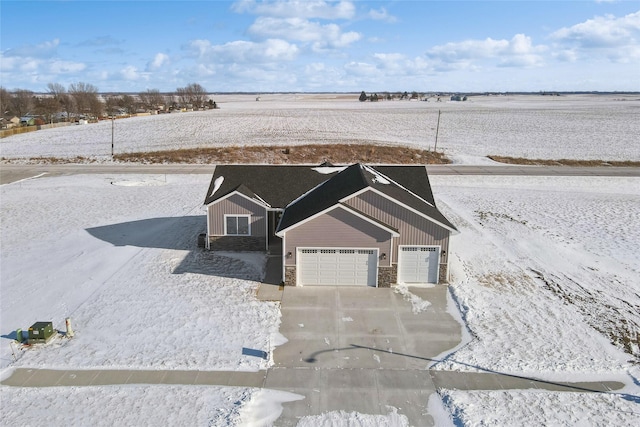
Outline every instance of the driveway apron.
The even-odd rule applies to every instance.
[[[289,391],[306,396],[303,400],[285,403],[282,415],[275,423],[279,426],[295,426],[300,417],[339,410],[384,415],[390,412],[389,406],[398,408],[398,412],[407,416],[411,425],[432,426],[433,420],[427,412],[427,402],[435,387],[427,368],[433,358],[458,345],[461,339],[461,326],[446,310],[446,286],[436,286],[431,288],[411,288],[411,293],[432,304],[423,311],[414,313],[412,304],[402,295],[390,289],[350,287],[285,287],[282,294],[282,322],[280,331],[289,341],[274,350],[274,366],[267,373],[264,387]]]

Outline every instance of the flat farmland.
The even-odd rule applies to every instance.
[[[113,131],[115,153],[126,153],[193,148],[262,145],[289,146],[312,144],[324,145],[337,143],[391,145],[428,149],[434,149],[439,111],[440,117],[437,148],[456,162],[470,162],[488,155],[551,159],[612,160],[640,161],[640,148],[636,138],[640,133],[640,95],[583,95],[551,96],[531,95],[497,96],[472,96],[465,102],[453,102],[444,97],[440,103],[433,98],[428,101],[403,101],[357,102],[357,95],[274,94],[261,96],[259,102],[254,95],[213,95],[220,109],[196,112],[176,113],[116,120]],[[79,156],[97,160],[108,159],[111,153],[112,122],[105,121],[95,124],[50,129],[13,136],[0,140],[0,155],[6,159],[48,157],[71,158]]]

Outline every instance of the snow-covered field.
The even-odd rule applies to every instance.
[[[434,148],[439,109],[441,113],[437,148],[457,162],[475,162],[489,154],[532,158],[569,159],[640,160],[637,137],[640,133],[640,95],[573,95],[554,97],[534,95],[506,96],[473,96],[467,102],[405,101],[357,102],[357,96],[283,95],[263,95],[258,103],[251,95],[218,95],[214,97],[221,109],[200,112],[178,113],[116,120],[113,134],[116,153],[164,150],[184,148],[253,145],[280,145],[350,143],[368,143]],[[100,161],[110,159],[112,135],[112,122],[105,121],[97,124],[64,127],[17,135],[0,140],[0,157],[12,159],[38,157],[71,157],[82,156]]]
[[[431,178],[441,209],[462,231],[452,239],[452,291],[459,304],[468,327],[476,339],[455,353],[444,365],[452,369],[471,369],[475,367],[525,375],[546,375],[558,381],[558,375],[567,374],[625,371],[628,360],[640,361],[639,335],[640,321],[640,180],[636,178],[582,177],[474,177],[436,176]]]
[[[76,369],[169,369],[249,371],[267,368],[269,361],[241,354],[243,347],[270,352],[285,339],[279,334],[280,312],[278,304],[258,301],[254,296],[266,262],[263,255],[208,253],[195,248],[196,236],[206,228],[202,202],[211,177],[204,175],[100,175],[45,177],[0,186],[0,366],[6,376],[12,367]],[[459,370],[488,370],[559,381],[616,380],[626,383],[625,393],[640,396],[640,179],[592,177],[494,177],[436,176],[430,178],[439,207],[460,229],[451,246],[452,293],[468,329],[468,339],[435,368]],[[613,96],[529,97],[478,97],[466,102],[397,102],[361,103],[343,98],[273,95],[256,102],[254,97],[220,96],[220,110],[127,119],[116,121],[116,152],[218,145],[324,143],[373,141],[381,144],[430,145],[434,139],[438,108],[442,111],[439,145],[453,158],[473,162],[488,154],[549,158],[640,160],[636,137],[640,132],[640,100]],[[50,425],[141,425],[157,419],[160,424],[233,426],[266,425],[278,416],[282,403],[301,396],[246,388],[138,385],[47,389],[0,388],[3,425],[38,424],[41,415],[55,413]],[[637,403],[617,395],[526,391],[443,391],[445,408],[467,425],[582,425],[636,425],[640,417]],[[111,137],[110,122],[33,132],[0,140],[0,156],[10,158],[47,156],[109,158]],[[71,317],[76,337],[12,352],[11,342],[17,328],[25,330],[36,321],[51,320],[63,331],[65,317]],[[391,407],[387,416],[337,412],[301,419],[300,425],[407,425]],[[430,411],[443,405],[430,399]]]
[[[493,371],[556,381],[617,380],[627,384],[621,395],[528,391],[443,391],[446,406],[462,425],[551,425],[574,426],[637,425],[640,421],[640,256],[640,178],[514,177],[475,177],[436,176],[430,178],[440,207],[462,232],[451,241],[452,293],[459,306],[470,333],[468,339],[458,350],[434,366],[439,369]]]
[[[242,347],[271,351],[283,339],[278,332],[280,312],[277,304],[257,301],[254,294],[265,260],[260,256],[221,254],[212,256],[195,248],[196,235],[205,228],[201,203],[210,177],[199,175],[89,175],[34,179],[0,186],[2,247],[1,256],[1,367],[87,368],[254,370],[267,367],[265,360],[242,355]],[[433,176],[431,180],[440,207],[461,231],[452,243],[452,291],[470,331],[470,339],[436,368],[462,370],[491,370],[554,380],[618,380],[628,384],[624,392],[639,396],[637,361],[640,318],[640,183],[638,178],[558,177],[493,177]],[[67,425],[86,418],[86,407],[104,415],[104,424],[140,424],[141,420],[174,419],[176,424],[255,425],[278,416],[281,403],[301,397],[243,388],[142,385],[44,389],[0,388],[3,408],[23,407],[3,413],[2,426],[35,422],[40,413],[23,409],[41,404],[44,412],[68,401],[82,401],[86,404],[67,406],[52,419],[53,425]],[[492,416],[492,425],[535,424],[571,425],[578,414],[586,425],[604,425],[603,419],[621,420],[620,425],[632,425],[638,416],[637,404],[616,395],[524,391],[484,392],[444,391],[446,408],[470,425],[481,425],[491,408],[510,408]],[[77,334],[72,340],[61,339],[49,346],[20,350],[14,363],[9,344],[12,332],[40,320],[52,320],[59,330],[69,315]],[[301,425],[407,425],[392,409],[387,417],[350,413],[330,413],[301,420]],[[138,408],[120,414],[123,404]],[[194,408],[187,419],[183,407]]]

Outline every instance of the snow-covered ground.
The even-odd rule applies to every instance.
[[[439,366],[454,369],[488,369],[518,374],[543,376],[556,380],[565,375],[625,372],[631,360],[639,361],[640,297],[640,178],[578,177],[477,177],[435,176],[431,180],[442,211],[462,232],[452,239],[451,257],[452,281],[451,289],[474,339]]]
[[[260,254],[211,254],[195,248],[197,234],[205,230],[203,199],[211,177],[203,175],[90,175],[34,179],[0,186],[0,329],[0,366],[81,369],[97,368],[223,370],[246,371],[267,368],[269,361],[241,354],[244,347],[269,352],[284,339],[278,332],[280,313],[278,304],[258,301],[254,295],[266,261]],[[436,367],[441,369],[497,371],[553,380],[619,380],[628,385],[624,392],[639,396],[640,264],[640,179],[581,177],[489,177],[433,176],[431,180],[440,209],[461,229],[451,245],[452,294],[470,331],[468,340]],[[360,103],[352,99],[288,95],[264,95],[258,103],[253,96],[216,96],[220,110],[125,119],[115,122],[115,152],[230,145],[365,142],[429,147],[434,142],[438,109],[442,112],[437,146],[458,162],[478,163],[488,154],[544,158],[640,160],[636,138],[640,133],[640,101],[637,96],[475,97],[466,102],[398,102]],[[111,386],[107,387],[33,389],[1,387],[3,425],[36,424],[42,414],[56,412],[51,424],[137,425],[142,420],[176,420],[175,424],[262,425],[276,418],[283,402],[300,398],[291,394],[242,388],[182,386]],[[638,404],[615,395],[527,391],[476,392],[444,391],[446,409],[468,425],[608,425],[632,425],[638,418]],[[33,132],[0,140],[0,158],[83,157],[108,159],[111,147],[111,122]],[[25,330],[36,321],[49,320],[60,330],[69,316],[77,335],[71,340],[59,339],[50,345],[16,350],[15,359],[10,344],[17,328]],[[300,420],[302,425],[407,425],[391,407],[387,416],[335,412]],[[410,291],[401,288],[416,310],[429,310],[428,302],[411,300]],[[430,412],[440,403],[429,401]]]
[[[451,290],[470,332],[470,338],[458,350],[434,366],[439,369],[493,371],[558,381],[619,380],[627,385],[617,394],[592,394],[540,391],[442,391],[446,406],[460,424],[477,426],[544,425],[580,426],[637,425],[640,421],[640,341],[640,178],[558,177],[478,177],[434,176],[431,180],[440,209],[457,225],[461,233],[452,239],[451,256],[452,279]]]
[[[117,120],[114,127],[113,138],[116,153],[153,151],[186,148],[252,145],[280,145],[350,143],[372,143],[434,148],[439,111],[441,111],[437,150],[442,150],[456,162],[481,163],[489,154],[532,158],[561,159],[640,160],[636,138],[640,133],[640,95],[573,95],[554,97],[533,95],[507,96],[473,96],[467,102],[405,101],[357,102],[357,96],[283,95],[263,95],[258,103],[253,96],[231,95],[213,96],[222,109],[197,112],[166,114]],[[11,159],[49,156],[67,158],[79,156],[100,160],[110,159],[113,123],[105,121],[97,124],[64,127],[17,135],[0,140],[0,156]]]
[[[1,333],[8,336],[19,327],[25,332],[35,321],[53,321],[55,327],[64,331],[64,318],[71,317],[76,336],[71,340],[61,339],[46,348],[27,348],[20,352],[14,366],[34,366],[54,368],[122,368],[226,370],[256,370],[265,368],[267,362],[259,358],[241,355],[243,347],[270,352],[274,343],[280,342],[278,331],[280,313],[278,304],[256,301],[255,291],[262,276],[265,260],[262,254],[212,254],[196,248],[197,234],[206,230],[202,203],[210,177],[205,175],[183,176],[120,176],[92,175],[36,179],[2,186]],[[13,362],[8,340],[4,339],[0,351],[2,368]]]
[[[638,425],[640,418],[639,402],[612,394],[560,392],[550,392],[529,390],[507,391],[475,391],[469,392],[448,390],[442,392],[443,398],[459,425],[472,426],[545,426],[581,427],[630,426]]]
[[[210,177],[202,175],[89,175],[34,179],[1,186],[1,287],[0,342],[1,366],[80,369],[87,368],[251,370],[266,368],[266,360],[242,355],[242,347],[269,351],[284,338],[279,335],[279,306],[257,300],[254,295],[265,262],[261,255],[210,254],[196,249],[196,237],[205,227],[202,202]],[[470,339],[436,368],[460,370],[490,370],[553,380],[618,380],[627,384],[624,392],[638,396],[638,333],[640,322],[640,180],[636,178],[562,177],[493,177],[435,176],[430,179],[440,208],[462,231],[452,242],[452,292],[470,331]],[[298,395],[244,388],[138,385],[47,389],[0,388],[3,411],[2,426],[36,422],[41,413],[56,412],[51,425],[70,425],[91,413],[99,415],[97,424],[137,424],[155,419],[176,420],[175,424],[266,425],[280,414],[282,402],[299,399]],[[468,425],[520,425],[572,425],[574,419],[587,425],[604,425],[608,419],[631,426],[638,416],[637,404],[618,395],[525,391],[476,392],[444,391],[445,407]],[[61,339],[48,346],[18,350],[15,363],[8,342],[17,328],[27,329],[34,321],[53,320],[55,328],[64,329],[64,317],[71,317],[77,335],[71,340]],[[404,426],[407,422],[390,407],[388,416],[335,412],[301,419],[301,425]],[[25,410],[41,404],[42,411]],[[438,404],[429,401],[430,412]],[[70,400],[84,405],[65,405]],[[426,303],[416,309],[430,309]]]

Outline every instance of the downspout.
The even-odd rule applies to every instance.
[[[287,260],[287,254],[285,251],[286,246],[287,248],[286,242],[287,244],[286,239],[287,235],[285,234],[282,238],[282,254],[279,255],[282,257],[282,283],[287,284],[287,274],[286,276],[287,270],[286,264]]]
[[[268,211],[266,207],[265,208],[265,238],[266,246],[265,251],[266,249],[267,254],[269,254],[269,245],[270,225],[270,220],[269,216],[270,212]]]
[[[206,249],[209,250],[210,250],[210,207],[211,206],[207,205],[207,213],[206,217],[207,221],[207,226],[206,245]]]

